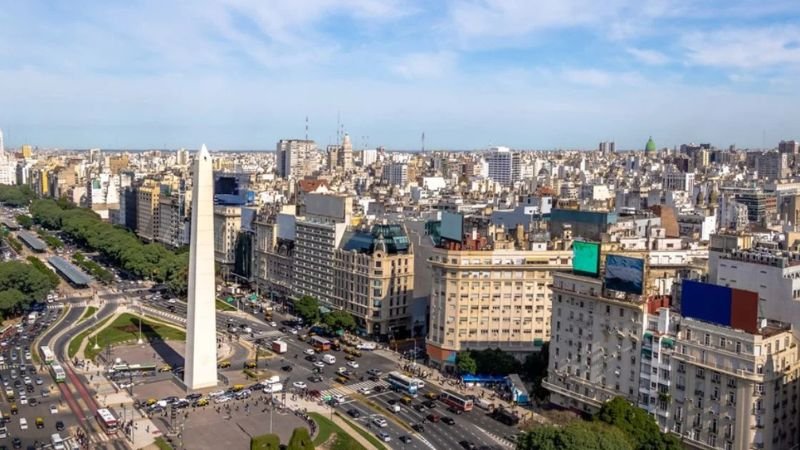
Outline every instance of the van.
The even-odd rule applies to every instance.
[[[51,435],[51,444],[54,450],[66,450],[63,439],[61,438],[60,434],[56,433],[55,433]]]
[[[322,356],[322,361],[327,364],[330,365],[332,365],[336,363],[336,359],[335,356],[328,354],[326,354]]]
[[[482,409],[487,410],[492,410],[493,408],[493,404],[486,400],[481,398],[475,398],[473,401],[475,406]]]
[[[408,405],[412,404],[413,398],[409,396],[405,396],[400,400],[403,404]]]

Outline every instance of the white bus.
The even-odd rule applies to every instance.
[[[417,380],[406,376],[399,372],[393,371],[388,374],[386,381],[393,386],[402,390],[412,395],[416,395],[420,388]]]
[[[51,374],[57,383],[61,383],[65,382],[66,376],[64,369],[57,363],[52,363],[50,367]]]
[[[51,349],[47,346],[41,346],[40,351],[42,359],[47,365],[51,364],[55,362],[55,356]]]
[[[106,433],[110,435],[116,434],[118,426],[118,422],[116,417],[114,415],[108,408],[102,408],[97,410],[96,418],[98,422]]]

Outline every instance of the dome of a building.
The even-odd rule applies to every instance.
[[[653,137],[650,137],[646,144],[645,152],[650,153],[656,152],[656,145],[652,138]]]

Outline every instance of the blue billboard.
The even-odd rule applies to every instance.
[[[618,255],[609,254],[606,258],[605,277],[605,286],[607,289],[636,294],[643,295],[644,273],[644,260]]]
[[[447,239],[452,241],[461,242],[463,239],[463,223],[464,219],[462,214],[448,212],[442,212],[442,216],[440,231],[441,238]]]
[[[685,317],[689,317],[707,322],[713,323],[726,326],[731,326],[732,308],[732,290],[728,287],[688,280],[683,280],[681,292],[681,314]]]

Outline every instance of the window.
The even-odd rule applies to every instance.
[[[736,353],[741,353],[741,342],[737,341],[735,344],[735,349]]]
[[[704,369],[700,368],[697,368],[696,371],[696,377],[700,379],[704,379],[705,378]]]
[[[706,333],[704,336],[704,344],[708,346],[709,345],[710,345],[711,338],[710,334]]]
[[[725,337],[720,337],[719,342],[720,347],[724,349],[726,346],[726,341]]]

